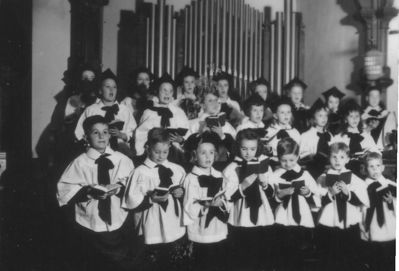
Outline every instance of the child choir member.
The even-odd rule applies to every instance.
[[[83,121],[90,116],[97,115],[104,116],[109,125],[109,132],[111,136],[110,142],[111,146],[114,150],[118,150],[130,156],[132,154],[129,142],[133,136],[133,132],[136,128],[137,124],[133,116],[127,107],[118,103],[116,99],[117,95],[117,80],[115,75],[111,70],[107,69],[102,75],[101,86],[99,91],[100,97],[95,103],[85,109],[85,110],[79,119],[75,131],[75,135],[78,140],[82,140],[84,136]]]
[[[236,131],[226,118],[226,114],[224,112],[220,112],[220,104],[217,96],[214,92],[210,91],[204,93],[203,100],[203,112],[199,118],[190,121],[190,135],[185,142],[184,146],[187,156],[189,156],[195,148],[195,143],[202,133],[206,131],[211,131],[218,135],[220,140],[218,145],[216,147],[218,151],[217,162],[215,166],[219,169],[219,166],[225,166],[225,162],[231,157],[235,143]]]
[[[370,266],[370,270],[376,271],[379,270],[395,270],[395,266],[396,214],[396,183],[385,178],[383,174],[384,167],[382,157],[379,153],[370,153],[365,157],[365,162],[367,173],[367,177],[365,180],[370,201],[370,206],[362,209],[361,235],[366,252],[365,257]]]
[[[158,95],[159,103],[145,110],[140,120],[140,122],[135,132],[135,147],[136,155],[140,156],[144,154],[144,148],[148,133],[153,127],[172,128],[176,129],[181,128],[187,131],[189,127],[189,123],[186,115],[182,109],[173,104],[173,97],[175,88],[173,79],[168,74],[164,74],[155,84],[155,86],[158,90]],[[181,145],[184,140],[183,135],[175,133],[171,135],[172,144],[175,149],[174,151],[179,152],[181,149]]]
[[[197,118],[201,110],[199,89],[196,85],[196,81],[199,77],[198,73],[193,70],[192,68],[184,67],[177,77],[177,82],[179,87],[177,89],[178,91],[176,97],[175,104],[184,110],[189,120]]]
[[[252,129],[243,129],[237,135],[237,155],[232,162],[225,169],[223,173],[228,182],[227,187],[227,196],[232,204],[229,214],[229,218],[228,222],[231,226],[229,229],[229,237],[233,246],[237,251],[235,255],[234,265],[233,270],[244,270],[242,269],[257,270],[269,269],[272,267],[270,254],[272,249],[271,238],[271,227],[274,223],[274,217],[272,206],[274,191],[272,186],[269,182],[272,171],[270,166],[268,157],[261,155],[259,135]]]
[[[342,124],[342,118],[339,111],[340,107],[341,99],[346,95],[339,90],[339,89],[335,87],[335,86],[322,93],[325,99],[325,102],[327,107],[329,111],[329,116],[328,120],[329,124],[329,131],[334,135],[336,135],[340,130]]]
[[[132,225],[124,225],[128,212],[121,207],[123,194],[127,182],[133,171],[134,167],[130,159],[121,153],[111,149],[108,145],[111,135],[109,131],[108,122],[104,117],[97,115],[86,117],[83,123],[84,137],[88,142],[90,147],[86,151],[71,162],[62,175],[57,185],[57,198],[60,206],[69,205],[74,206],[75,226],[75,233],[78,243],[75,248],[77,256],[82,258],[78,269],[86,270],[83,266],[87,263],[88,270],[121,270],[128,252],[128,243],[131,238],[127,234],[134,234],[125,230]]]
[[[270,181],[275,187],[275,199],[278,203],[275,212],[275,223],[279,225],[278,248],[278,267],[282,270],[303,270],[304,258],[302,247],[306,240],[310,230],[316,226],[311,211],[320,206],[320,201],[317,184],[309,173],[301,168],[298,163],[299,157],[299,144],[291,138],[287,137],[282,139],[278,142],[277,151],[281,168],[275,170]]]
[[[153,94],[150,87],[154,79],[154,75],[150,71],[148,68],[142,67],[137,69],[134,73],[133,77],[134,79],[133,86],[130,92],[121,103],[127,107],[132,113],[136,120],[140,120],[141,115],[145,109],[149,107],[158,102],[157,96]]]
[[[384,128],[389,112],[385,108],[384,104],[381,101],[381,90],[377,87],[369,87],[367,91],[366,98],[367,105],[366,105],[361,117],[364,124],[364,130],[368,132],[372,137],[374,141],[380,149],[383,149],[383,144],[385,136]]]
[[[329,158],[331,168],[326,173],[321,175],[318,179],[319,189],[321,197],[322,207],[319,214],[319,232],[321,240],[322,258],[323,270],[359,270],[361,265],[360,260],[360,252],[358,247],[360,239],[359,225],[362,221],[361,208],[369,206],[369,200],[366,183],[344,166],[349,162],[350,156],[350,149],[344,142],[340,142],[331,144]]]
[[[124,208],[136,210],[136,217],[139,234],[143,235],[145,244],[149,251],[149,258],[153,257],[156,259],[149,263],[154,270],[173,270],[171,259],[176,250],[178,240],[184,236],[185,232],[185,228],[182,223],[182,207],[181,202],[183,197],[184,191],[182,187],[185,174],[184,169],[179,165],[168,161],[168,157],[170,146],[170,141],[169,134],[164,128],[152,128],[148,133],[148,139],[146,143],[146,147],[147,157],[143,164],[137,167],[128,183],[123,206]]]
[[[300,142],[300,134],[297,129],[293,128],[291,125],[293,116],[292,115],[292,104],[290,100],[286,98],[282,97],[274,103],[273,110],[273,122],[267,129],[266,138],[268,141],[267,145],[271,148],[272,156],[274,163],[273,168],[276,164],[277,159],[278,161],[277,148],[278,142],[282,139],[289,137],[293,139],[298,145]]]
[[[266,122],[271,119],[272,119],[273,115],[273,114],[271,110],[271,106],[277,95],[272,93],[270,89],[270,84],[267,80],[262,77],[259,78],[251,83],[253,89],[252,90],[252,95],[250,95],[256,99],[261,99],[261,100],[264,104],[264,114],[263,121]]]
[[[227,182],[220,171],[216,170],[213,166],[217,152],[217,148],[219,137],[210,131],[202,133],[197,139],[196,146],[194,150],[195,164],[191,171],[186,177],[184,184],[185,191],[184,204],[184,223],[187,227],[188,239],[193,242],[194,270],[228,270],[226,266],[226,259],[227,253],[226,240],[228,232],[227,224],[228,214],[227,215],[228,203],[225,198],[225,193]]]
[[[297,129],[301,133],[308,129],[307,118],[307,112],[310,107],[303,103],[304,93],[307,87],[307,86],[303,81],[296,77],[289,82],[284,87],[287,95],[290,99],[293,105],[292,109],[293,119],[293,127]]]
[[[300,149],[300,155],[301,161],[305,164],[307,169],[313,178],[317,178],[323,173],[328,162],[329,144],[333,136],[328,130],[328,110],[324,103],[319,98],[312,106],[309,111],[311,115],[311,128],[305,132],[301,134]]]
[[[221,105],[221,112],[225,113],[228,120],[233,121],[236,119],[241,117],[241,111],[240,104],[236,100],[232,99],[232,86],[233,76],[225,72],[219,72],[212,78],[216,83],[216,93],[219,98],[219,102]]]
[[[238,132],[244,129],[250,128],[253,129],[259,129],[260,137],[264,137],[266,133],[266,129],[265,125],[263,121],[263,117],[265,113],[265,109],[264,102],[261,101],[258,97],[254,96],[250,96],[244,103],[244,112],[246,116],[242,121],[240,125],[236,127],[236,131]]]

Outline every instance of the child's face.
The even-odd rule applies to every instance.
[[[250,116],[249,117],[252,122],[256,123],[260,123],[262,121],[264,114],[264,108],[265,107],[261,106],[252,105],[251,108],[250,112]]]
[[[81,80],[82,78],[82,80],[86,80],[91,82],[95,79],[95,75],[93,71],[89,70],[86,70],[82,72]]]
[[[333,112],[337,112],[339,107],[340,99],[338,97],[330,96],[329,96],[327,100],[327,106],[329,110]]]
[[[215,146],[211,143],[201,143],[195,152],[195,156],[198,166],[202,168],[211,168],[214,162],[216,153]]]
[[[240,144],[240,154],[243,159],[247,161],[249,161],[254,158],[255,158],[257,150],[258,145],[258,141],[257,140],[253,140],[243,139]]]
[[[162,83],[159,88],[159,95],[158,93],[159,102],[162,104],[166,104],[166,105],[172,102],[173,100],[173,86],[169,83]]]
[[[204,112],[211,115],[215,115],[215,114],[219,113],[220,109],[220,105],[218,101],[218,97],[210,93],[206,95],[204,99]]]
[[[183,84],[184,92],[191,94],[194,93],[195,85],[195,77],[193,76],[186,76],[183,81]]]
[[[327,125],[328,119],[328,114],[326,110],[322,109],[318,111],[314,114],[315,125],[318,127],[323,127],[323,128]]]
[[[381,100],[381,96],[379,91],[377,90],[370,90],[367,97],[369,105],[372,107],[376,107],[379,106]]]
[[[367,161],[367,168],[368,176],[373,179],[377,179],[382,176],[382,172],[384,171],[384,166],[382,163],[381,159],[372,159]]]
[[[266,100],[267,98],[268,91],[267,86],[263,85],[257,85],[255,89],[255,93],[256,93],[262,97],[262,99]]]
[[[360,112],[356,111],[353,111],[349,113],[349,114],[346,118],[347,124],[348,122],[348,127],[353,128],[358,128],[358,126],[360,122]]]
[[[349,157],[346,153],[345,151],[337,151],[339,152],[331,153],[330,156],[330,161],[331,167],[335,170],[340,171],[344,169],[346,164],[349,162]]]
[[[100,89],[100,94],[103,100],[107,102],[114,102],[116,99],[117,91],[117,87],[116,82],[112,79],[105,79],[102,84],[101,91]]]
[[[303,91],[302,87],[298,86],[293,86],[290,91],[289,94],[290,97],[292,102],[295,104],[300,104],[302,102],[303,96]]]
[[[285,125],[289,125],[291,121],[292,117],[292,113],[291,106],[284,104],[283,104],[278,107],[276,112],[275,115],[277,120],[279,124]]]
[[[227,97],[228,97],[229,84],[227,80],[219,80],[217,83],[217,88],[219,96],[224,98]]]
[[[282,168],[283,168],[286,170],[292,170],[297,164],[299,157],[298,155],[294,154],[284,154],[286,155],[282,155],[279,159]]]
[[[137,77],[136,81],[137,85],[142,85],[146,86],[147,90],[149,88],[150,84],[150,77],[148,73],[142,72],[138,74]]]
[[[170,143],[168,142],[159,142],[157,143],[148,149],[148,158],[157,164],[162,164],[167,158],[169,153]]]
[[[92,148],[102,153],[104,152],[109,143],[110,135],[108,127],[108,125],[103,123],[96,123],[91,127],[90,131],[86,136],[87,140]]]

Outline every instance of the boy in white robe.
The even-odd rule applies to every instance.
[[[128,212],[121,208],[122,198],[127,181],[134,169],[133,164],[129,158],[122,154],[113,150],[108,146],[110,135],[107,122],[103,116],[89,116],[84,122],[83,125],[90,147],[87,151],[76,158],[67,168],[62,175],[57,185],[57,198],[60,206],[69,205],[74,205],[76,235],[80,236],[77,250],[83,252],[80,256],[84,258],[82,264],[88,263],[90,270],[118,270],[126,259],[128,251],[126,228],[132,229],[132,225],[124,225]]]
[[[145,110],[142,116],[138,127],[135,132],[135,150],[137,156],[143,155],[145,151],[145,145],[148,133],[151,129],[157,127],[178,129],[177,128],[186,129],[188,132],[189,125],[187,117],[183,110],[173,104],[174,82],[168,74],[164,74],[155,84],[158,90],[159,103]],[[183,135],[173,133],[170,137],[173,147],[172,151],[177,152],[182,151],[181,144],[183,144],[185,136],[188,136],[188,133]],[[175,161],[178,160],[177,158],[171,160]]]
[[[267,270],[271,268],[272,235],[272,229],[271,227],[274,223],[274,216],[272,208],[274,192],[272,185],[268,183],[272,173],[268,157],[261,154],[261,148],[259,136],[253,129],[243,129],[237,135],[238,154],[233,162],[229,164],[223,172],[223,174],[228,181],[227,190],[226,194],[232,204],[229,214],[230,235],[230,239],[236,249],[234,265],[237,269],[246,268],[258,270],[266,268]]]
[[[154,267],[157,270],[168,270],[173,267],[171,260],[181,239],[184,235],[186,231],[182,221],[182,211],[181,200],[184,193],[182,185],[185,176],[185,172],[182,167],[167,160],[170,146],[169,135],[167,131],[162,128],[154,128],[148,132],[148,138],[146,146],[147,157],[143,164],[138,167],[129,181],[125,195],[123,205],[124,208],[135,210],[137,219],[138,232],[144,236],[144,243],[148,250],[149,257],[155,257]]]
[[[204,132],[198,139],[194,152],[195,164],[193,168],[184,181],[185,192],[184,205],[184,223],[187,227],[188,239],[194,243],[193,248],[194,270],[226,270],[226,241],[228,230],[227,223],[228,213],[227,215],[228,205],[225,196],[227,181],[223,176],[221,172],[214,169],[213,165],[217,151],[215,146],[219,140],[217,135],[211,132]]]
[[[278,267],[284,270],[302,270],[304,262],[304,256],[301,247],[310,242],[310,234],[315,225],[312,214],[312,210],[316,210],[320,205],[320,201],[317,184],[310,174],[298,165],[299,153],[299,146],[293,139],[288,137],[280,140],[277,147],[278,155],[281,167],[274,172],[272,176],[271,181],[275,188],[275,199],[278,203],[275,212],[275,223],[279,225],[278,238],[277,240],[279,252]]]
[[[359,241],[360,241],[359,223],[361,223],[361,208],[369,206],[369,199],[365,182],[359,178],[344,166],[349,162],[349,147],[345,144],[340,142],[331,144],[329,157],[331,168],[326,173],[321,175],[318,179],[319,191],[321,197],[322,207],[319,214],[319,224],[318,229],[321,243],[322,261],[325,265],[323,270],[352,270],[360,265]]]
[[[273,109],[273,121],[267,129],[266,137],[267,145],[272,156],[272,165],[273,170],[277,166],[278,162],[277,147],[279,141],[284,138],[289,137],[293,139],[298,144],[300,144],[301,137],[297,129],[293,128],[291,125],[293,117],[292,109],[293,107],[292,103],[289,99],[285,98],[281,98],[274,103]]]
[[[104,116],[108,123],[110,124],[109,131],[111,135],[110,144],[113,149],[121,152],[129,156],[133,156],[130,150],[130,143],[133,133],[137,126],[135,119],[129,109],[124,105],[120,104],[116,101],[117,93],[117,78],[109,69],[102,73],[102,82],[100,92],[99,90],[100,98],[95,103],[87,107],[79,119],[75,131],[76,140],[82,140],[85,134],[83,127],[84,120],[90,116],[97,115]]]
[[[384,168],[382,157],[379,153],[369,153],[366,157],[365,162],[368,176],[365,180],[370,201],[370,208],[362,208],[361,236],[364,241],[363,244],[366,248],[366,258],[371,266],[370,270],[395,270],[395,251],[396,229],[396,183],[387,179],[382,175]]]

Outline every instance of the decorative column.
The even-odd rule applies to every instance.
[[[390,20],[398,14],[398,10],[393,7],[393,1],[391,0],[382,1],[378,0],[356,0],[360,6],[360,14],[366,28],[366,52],[364,60],[364,73],[365,79],[364,86],[375,86],[377,85],[382,88],[385,88],[392,84],[392,80],[390,77],[390,69],[387,65],[387,42],[388,28]]]

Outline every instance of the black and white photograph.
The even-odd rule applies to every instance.
[[[399,75],[399,0],[0,0],[0,271],[396,271],[397,144]]]

